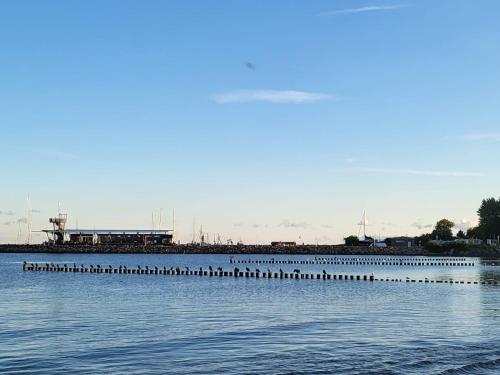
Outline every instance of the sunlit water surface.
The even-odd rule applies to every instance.
[[[399,283],[353,281],[287,280],[178,276],[21,272],[22,260],[43,262],[138,266],[222,267],[227,270],[234,269],[226,255],[142,255],[0,254],[0,373],[44,373],[189,374],[193,373],[258,374],[500,374],[500,286],[490,285]],[[500,269],[493,267],[424,267],[329,265],[299,265],[302,272],[310,271],[362,275],[374,272],[376,277],[475,280],[500,280]],[[250,265],[250,268],[293,270],[297,265]],[[250,258],[266,259],[271,256],[244,256]],[[280,258],[307,259],[306,255]]]

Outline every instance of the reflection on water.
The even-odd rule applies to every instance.
[[[88,264],[141,266],[208,267],[232,269],[227,256],[207,255],[142,255],[0,254],[0,372],[68,373],[205,373],[322,373],[487,374],[500,372],[500,286],[486,285],[399,283],[374,283],[354,281],[282,280],[124,275],[21,272],[21,261],[84,263]],[[500,279],[500,269],[493,267],[413,267],[357,265],[284,265],[247,265],[254,268],[291,271],[298,267],[302,271],[350,274],[374,274],[381,278],[449,279],[466,280]],[[262,260],[267,256],[251,256]]]

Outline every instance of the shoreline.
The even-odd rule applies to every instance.
[[[397,247],[378,248],[338,245],[301,245],[285,247],[266,245],[208,245],[204,246],[187,244],[181,245],[152,245],[148,246],[138,245],[45,245],[41,244],[30,245],[0,244],[0,253],[51,253],[106,254],[201,254],[254,255],[258,254],[267,255],[364,255],[393,256],[452,256],[489,258],[500,259],[500,249],[481,247],[472,247],[465,250],[457,250],[453,249],[438,253],[432,252],[422,247],[401,248]]]

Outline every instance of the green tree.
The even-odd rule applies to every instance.
[[[466,239],[467,237],[465,233],[464,234],[463,230],[459,230],[457,233],[456,237],[460,239]]]
[[[479,217],[478,233],[481,239],[495,238],[500,235],[500,198],[497,200],[494,198],[483,199],[480,207],[477,212]]]
[[[431,234],[431,235],[433,239],[446,240],[451,240],[453,237],[452,228],[454,227],[454,223],[451,221],[447,219],[440,219],[436,224],[435,228]]]
[[[344,237],[345,243],[345,245],[350,246],[357,246],[359,243],[359,238],[356,236],[352,235],[345,238]]]
[[[420,246],[424,246],[432,239],[432,235],[430,233],[426,233],[419,236],[415,237],[415,243]]]
[[[475,227],[473,228],[468,228],[466,234],[467,238],[471,238],[476,239],[481,237],[479,231],[479,227]]]

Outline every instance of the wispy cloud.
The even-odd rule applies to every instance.
[[[31,149],[31,151],[39,156],[46,158],[52,158],[64,160],[79,160],[81,159],[79,155],[73,153],[60,150],[53,149],[47,148],[35,148]]]
[[[500,141],[500,133],[473,133],[471,134],[467,134],[462,136],[461,139],[468,141]]]
[[[454,220],[455,226],[456,229],[459,230],[465,231],[469,229],[478,225],[478,220],[469,220],[465,218],[460,219]]]
[[[286,90],[237,90],[217,94],[212,97],[212,100],[219,104],[234,103],[258,102],[279,103],[301,103],[314,102],[333,99],[335,98],[331,95],[320,93],[302,91]]]
[[[262,224],[254,223],[252,226],[252,228],[256,229],[261,228],[268,228],[268,224]]]
[[[354,169],[351,171],[366,172],[382,173],[389,174],[394,174],[415,175],[424,176],[447,177],[476,177],[483,176],[483,174],[474,172],[454,171],[435,171],[427,170],[405,169],[398,169],[376,168],[362,168],[358,169]]]
[[[354,8],[341,9],[324,12],[319,14],[319,16],[331,16],[351,14],[364,13],[368,12],[385,11],[395,10],[405,8],[409,6],[408,4],[395,4],[393,5],[376,5],[366,6]]]
[[[308,223],[304,222],[292,222],[286,219],[285,219],[278,225],[287,228],[306,228],[310,225]]]
[[[428,229],[433,228],[433,224],[428,223],[424,223],[422,219],[418,219],[417,221],[411,224],[414,228],[415,227],[420,230],[424,229]]]
[[[22,224],[26,224],[27,222],[27,218],[23,217],[22,217],[14,221],[9,221],[3,222],[3,225],[7,226],[21,223]]]
[[[382,222],[381,224],[384,226],[396,226],[398,225],[392,222]]]
[[[80,160],[80,156],[75,154],[56,150],[42,150],[41,153],[42,153],[46,156],[52,157],[60,159],[71,160]]]

